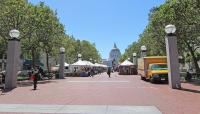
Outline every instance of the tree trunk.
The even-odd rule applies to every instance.
[[[32,68],[36,67],[35,66],[35,50],[33,49],[31,49],[32,61]]]
[[[186,43],[191,54],[194,64],[196,71],[197,74],[200,74],[200,67],[199,69],[198,61],[194,53],[194,51],[190,45],[188,44],[190,43]]]
[[[4,68],[5,64],[5,54],[3,54],[2,57],[2,71],[5,70],[5,66]]]
[[[49,64],[49,55],[47,51],[46,52],[46,61],[47,71],[49,72],[50,71]]]

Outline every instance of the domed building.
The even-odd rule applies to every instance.
[[[114,42],[114,46],[111,50],[109,54],[109,59],[108,60],[112,62],[112,66],[115,70],[116,69],[119,63],[119,59],[121,55],[121,53],[119,49],[117,47],[115,43]]]

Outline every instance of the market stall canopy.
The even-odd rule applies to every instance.
[[[119,65],[121,66],[130,66],[135,65],[133,63],[127,60],[126,60]]]
[[[102,67],[107,68],[109,66],[105,65],[102,65]]]
[[[69,66],[69,64],[68,63],[64,63],[64,66]],[[55,66],[58,67],[59,67],[59,63],[58,65]]]
[[[103,64],[95,63],[95,65],[94,63],[95,67],[102,67],[107,68],[108,66]]]
[[[95,63],[94,66],[97,67],[101,67],[102,65],[98,63]]]
[[[83,61],[82,60],[78,60],[78,61],[72,64],[72,65],[77,66],[86,66],[87,64]]]
[[[88,61],[82,61],[84,62],[89,66],[95,66],[92,62]]]
[[[94,64],[90,63],[92,62],[79,60],[71,65],[76,66],[94,66]]]

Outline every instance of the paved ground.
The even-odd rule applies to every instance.
[[[32,89],[32,84],[29,82],[22,82],[18,85],[21,86],[9,92],[3,93],[0,97],[0,104],[15,104],[48,105],[48,106],[55,105],[71,106],[75,105],[88,106],[86,105],[110,106],[119,106],[123,107],[130,106],[143,106],[151,106],[159,110],[164,114],[200,114],[200,86],[197,82],[196,84],[182,83],[183,90],[178,90],[170,89],[167,84],[153,84],[146,82],[142,81],[139,76],[120,76],[116,74],[117,73],[112,74],[112,78],[108,78],[105,73],[94,77],[76,77],[68,78],[61,80],[56,80],[42,81],[38,86],[38,90],[34,91]]]
[[[100,105],[37,105],[19,104],[0,104],[0,112],[10,112],[14,113],[18,112],[25,113],[33,113],[31,112],[38,113],[56,113],[79,114],[161,114],[161,113],[156,107],[152,106],[118,106]]]

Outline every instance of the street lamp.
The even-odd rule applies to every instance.
[[[92,61],[92,58],[88,59],[91,61]]]
[[[169,84],[172,89],[177,89],[181,88],[180,78],[179,65],[178,53],[177,44],[177,38],[175,32],[176,32],[176,28],[175,26],[170,24],[171,25],[167,25],[165,28],[166,35],[165,39],[166,45],[167,58],[168,70],[168,76]]]
[[[78,56],[78,60],[81,60],[82,58],[82,56],[79,52]]]
[[[60,53],[65,53],[65,48],[63,47],[60,48]]]
[[[167,34],[167,35],[171,34],[172,35],[176,35],[174,33],[176,32],[176,28],[175,25],[168,24],[170,25],[165,26],[165,31]]]
[[[10,38],[9,37],[8,42],[7,59],[6,71],[5,84],[5,88],[8,89],[12,89],[16,87],[17,87],[17,73],[19,69],[20,55],[20,38],[19,40],[20,32],[18,30],[14,29],[9,32]]]
[[[62,47],[60,49],[60,59],[59,72],[59,79],[64,79],[64,67],[65,59],[64,61],[65,57],[65,49],[66,48]]]
[[[20,32],[18,30],[14,29],[10,31],[9,34],[12,40],[13,39],[19,39]]]
[[[146,55],[146,51],[147,49],[145,45],[141,46],[141,57],[145,57]]]
[[[133,64],[136,65],[137,65],[137,57],[136,59],[137,53],[133,53]]]

